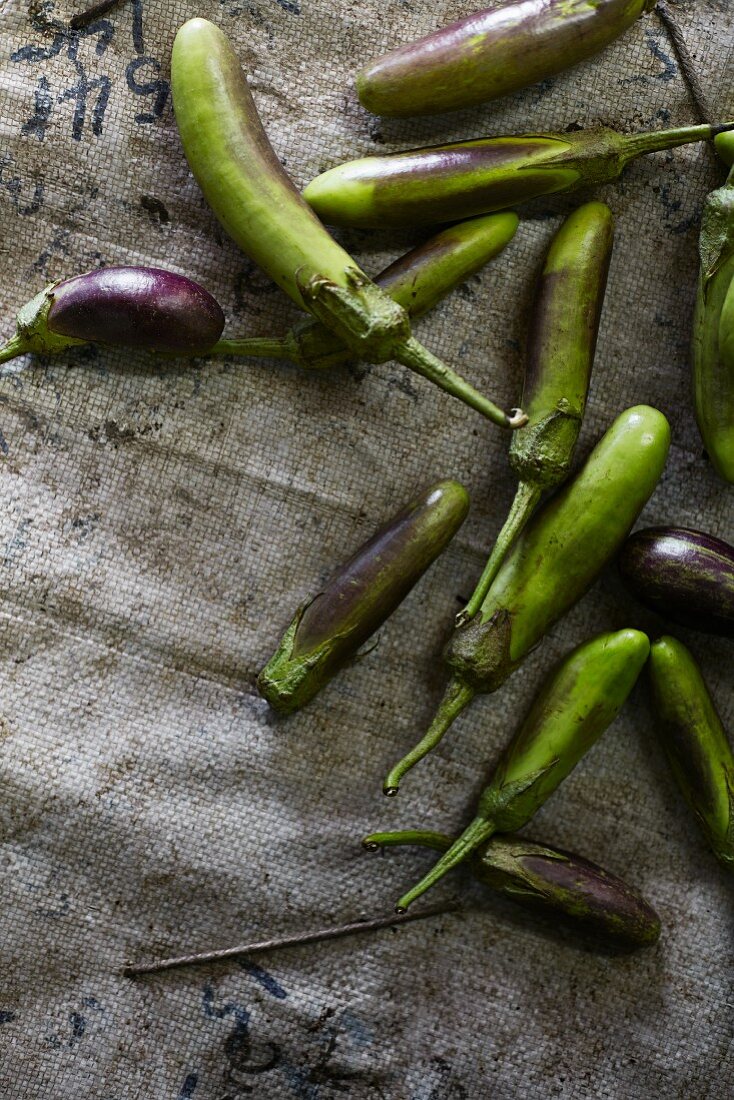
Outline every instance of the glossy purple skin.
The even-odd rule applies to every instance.
[[[637,532],[627,540],[620,555],[619,568],[625,584],[639,600],[671,621],[709,633],[734,637],[734,546],[701,531],[674,527],[652,527]]]
[[[218,341],[226,321],[219,304],[203,287],[186,277],[157,268],[114,266],[98,269],[64,281],[54,288],[46,324],[52,332],[77,339],[109,345],[191,355],[205,353]]]

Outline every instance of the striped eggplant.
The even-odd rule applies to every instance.
[[[522,430],[513,434],[509,452],[510,466],[520,482],[507,519],[500,531],[482,575],[466,607],[457,615],[457,627],[472,619],[479,610],[510,546],[529,520],[543,493],[562,483],[569,474],[586,404],[613,243],[614,223],[610,209],[602,203],[592,202],[580,207],[567,218],[552,241],[539,281],[530,325],[522,405],[529,422]]]
[[[308,703],[358,651],[404,599],[428,567],[446,547],[465,519],[469,505],[468,493],[460,483],[447,479],[424,490],[362,546],[331,580],[323,590],[298,609],[277,650],[258,677],[258,690],[275,710],[285,715]]]
[[[211,349],[221,335],[225,319],[220,306],[211,294],[193,280],[169,271],[150,267],[108,266],[50,284],[18,312],[15,335],[0,349],[0,363],[29,352],[47,355],[68,347],[88,343],[143,349],[169,354],[200,355]]]
[[[712,138],[715,134],[734,128],[734,122],[716,126],[686,126],[657,132],[623,135],[607,128],[559,133],[536,133],[479,139],[356,160],[334,167],[315,178],[304,190],[304,197],[323,221],[330,224],[367,227],[406,226],[441,223],[511,207],[542,195],[571,191],[617,179],[628,164],[638,156]]]
[[[686,528],[661,526],[636,531],[626,542],[619,556],[619,569],[625,584],[639,600],[671,621],[709,633],[734,637],[734,547],[710,534]]]
[[[659,939],[661,921],[650,905],[622,879],[578,855],[518,836],[506,834],[493,836],[472,853],[468,865],[475,879],[522,906],[554,918],[567,919],[573,926],[619,946],[633,948],[651,945]],[[362,845],[370,851],[398,845],[419,845],[443,853],[449,850],[455,842],[449,836],[429,831],[408,830],[400,832],[376,833],[365,838]]]
[[[476,12],[419,40],[393,50],[362,69],[355,80],[361,105],[376,114],[391,117],[430,115],[474,105],[509,94],[568,69],[599,52],[626,31],[645,11],[653,10],[656,0],[507,0],[487,10]]]

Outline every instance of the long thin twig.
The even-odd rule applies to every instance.
[[[98,0],[100,1],[72,17],[69,24],[72,29],[80,29],[93,20],[105,14],[121,0]]]
[[[461,907],[458,902],[449,902],[399,915],[395,915],[367,920],[256,942],[218,950],[156,960],[146,963],[126,963],[122,969],[122,975],[130,977],[179,967],[213,962],[244,955],[248,955],[295,945],[302,945],[395,926],[416,920],[458,911]]]
[[[704,92],[690,53],[677,20],[665,0],[658,0],[656,11],[668,34],[680,66],[681,72],[699,121],[706,124],[710,124],[710,114]]]

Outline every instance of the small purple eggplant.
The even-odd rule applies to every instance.
[[[627,540],[620,555],[619,567],[622,578],[629,589],[642,603],[674,622],[709,633],[734,637],[734,547],[711,535],[692,529],[660,526],[639,530]]]
[[[214,297],[196,282],[172,272],[148,267],[111,266],[102,268],[49,285],[18,312],[16,333],[0,350],[0,363],[28,352],[49,354],[70,346],[89,343],[144,349],[169,354],[196,355],[206,353],[218,341],[224,326],[224,314]]]

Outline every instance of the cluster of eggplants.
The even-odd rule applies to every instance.
[[[476,880],[524,907],[541,912],[554,919],[564,918],[574,930],[587,931],[620,947],[636,948],[654,944],[660,935],[660,920],[653,908],[622,879],[579,855],[522,837],[509,834],[493,836],[473,851],[468,860],[469,869]],[[425,830],[407,830],[372,834],[363,841],[364,847],[370,851],[401,845],[417,845],[445,853],[455,844],[449,836]]]
[[[622,578],[633,594],[644,604],[673,622],[705,632],[734,637],[734,547],[710,534],[686,528],[661,526],[639,530],[625,543],[619,558],[619,567]]]
[[[225,318],[220,306],[210,293],[193,280],[166,270],[149,267],[109,266],[51,284],[32,299],[18,312],[15,335],[0,349],[0,363],[27,352],[47,354],[88,342],[130,348],[141,348],[164,353],[188,355],[203,355],[216,344],[223,330]]]
[[[509,0],[486,10],[480,11],[375,60],[360,71],[355,81],[362,106],[377,114],[390,117],[429,115],[474,105],[506,95],[550,77],[598,53],[631,26],[645,12],[654,8],[654,0],[531,0]]]
[[[557,133],[534,133],[472,140],[356,160],[334,167],[316,177],[304,190],[304,197],[320,217],[329,224],[365,227],[410,226],[433,224],[453,220],[459,210],[464,217],[500,210],[550,193],[569,192],[617,179],[628,164],[641,155],[709,139],[734,127],[734,122],[718,126],[698,125],[627,136],[605,128]]]
[[[536,513],[511,548],[475,618],[455,631],[443,654],[453,676],[428,732],[391,770],[382,787],[387,795],[396,795],[403,776],[438,744],[448,729],[478,693],[492,693],[499,688],[555,623],[581,598],[618,551],[662,475],[670,443],[670,428],[662,412],[647,406],[637,406],[622,412],[597,444],[576,476]]]
[[[517,215],[511,212],[502,213],[469,219],[444,229],[394,262],[374,279],[375,283],[406,311],[411,320],[421,317],[460,284],[467,280],[504,249],[514,236],[519,222]],[[348,362],[355,354],[335,333],[314,318],[306,318],[281,337],[254,337],[220,340],[213,350],[218,353],[286,359],[306,369],[320,369]]]
[[[510,417],[419,343],[412,333],[407,311],[363,272],[349,254],[330,235],[292,183],[267,138],[236,53],[221,30],[206,20],[198,18],[186,22],[177,32],[171,58],[171,86],[177,127],[186,158],[210,208],[236,244],[280,286],[300,308],[313,315],[359,358],[375,363],[395,359],[462,399],[500,426],[516,428],[526,421],[519,409]]]
[[[713,467],[728,482],[734,482],[734,166],[725,185],[709,194],[705,202],[700,237],[700,272],[695,312],[692,355],[695,413],[702,439]],[[728,133],[719,135],[716,140],[717,150],[728,165],[734,165],[734,137]]]
[[[615,718],[635,683],[648,657],[650,646],[648,638],[637,630],[622,630],[615,633],[601,635],[581,645],[560,663],[537,696],[525,720],[502,754],[489,782],[480,796],[476,817],[425,877],[398,901],[397,910],[403,911],[450,870],[464,860],[495,833],[513,832],[525,825]]]

